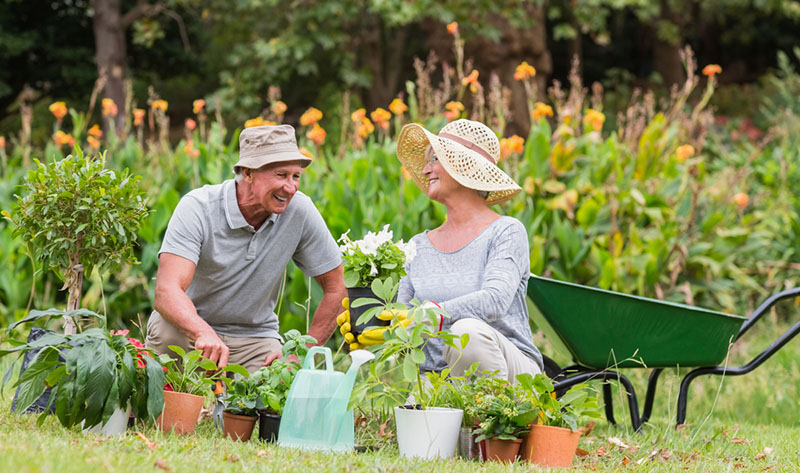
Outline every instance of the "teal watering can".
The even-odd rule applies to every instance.
[[[346,373],[334,371],[330,349],[326,347],[312,347],[307,354],[303,367],[297,374],[292,384],[282,415],[278,438],[278,445],[307,449],[335,451],[351,451],[354,447],[354,422],[352,410],[347,409],[358,368],[363,364],[373,359],[374,355],[366,350],[355,350],[349,353],[353,362]],[[315,369],[314,356],[318,354],[324,354],[325,369]]]

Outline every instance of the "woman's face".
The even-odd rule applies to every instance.
[[[428,187],[427,196],[433,200],[441,202],[458,190],[463,187],[445,171],[435,154],[433,150],[429,148],[426,152],[427,162],[422,172],[425,177],[428,181]]]

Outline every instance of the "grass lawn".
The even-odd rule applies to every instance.
[[[800,340],[794,340],[755,372],[738,378],[705,377],[693,383],[689,399],[688,426],[675,430],[674,415],[679,379],[674,370],[665,372],[659,387],[653,420],[637,433],[631,431],[622,401],[616,399],[615,412],[620,423],[616,427],[601,419],[590,434],[582,438],[573,469],[580,471],[751,471],[800,471]],[[0,472],[123,472],[162,471],[184,472],[297,471],[338,471],[359,472],[430,471],[451,473],[481,471],[531,471],[532,467],[525,463],[506,465],[455,460],[425,461],[399,458],[393,442],[376,453],[331,454],[297,451],[255,441],[244,444],[230,441],[217,432],[210,421],[204,421],[193,435],[183,437],[164,434],[150,427],[135,427],[122,437],[109,438],[63,429],[52,416],[39,429],[35,416],[17,416],[9,411],[12,392],[7,389],[0,401]],[[742,364],[765,347],[786,327],[780,324],[765,324],[755,328],[749,342],[736,345],[731,353],[730,365]],[[625,370],[633,380],[642,404],[646,377],[646,370]],[[550,349],[544,339],[536,339],[547,354]]]

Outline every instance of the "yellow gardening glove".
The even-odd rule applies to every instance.
[[[388,327],[377,327],[366,330],[357,336],[358,342],[366,346],[376,345],[384,342],[383,334],[387,330],[393,331],[398,326],[408,327],[413,320],[413,316],[410,320],[404,315],[398,314],[397,318],[395,323]],[[389,312],[385,311],[381,315]],[[389,319],[381,319],[385,321]]]
[[[345,342],[351,351],[358,349],[365,347],[357,341],[355,335],[351,332],[351,328],[349,306],[349,298],[345,297],[342,302],[343,312],[338,315],[336,321],[340,332],[344,337]]]
[[[378,319],[386,321],[392,321],[395,317],[399,320],[404,320],[407,318],[409,310],[405,309],[403,310],[393,310],[389,311],[383,310],[377,317]]]

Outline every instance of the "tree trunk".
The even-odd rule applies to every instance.
[[[67,311],[74,311],[80,308],[81,299],[83,274],[84,268],[82,264],[76,262],[66,273],[65,286],[67,286],[68,294]],[[65,325],[64,328],[65,334],[69,335],[77,333],[77,326],[75,321],[70,315],[64,318]]]
[[[103,97],[112,99],[118,108],[118,113],[115,119],[115,127],[118,134],[123,130],[126,113],[125,107],[126,49],[126,43],[125,32],[127,25],[124,24],[121,13],[121,0],[92,0],[91,4],[94,10],[93,24],[96,46],[96,59],[98,71],[98,77],[105,81],[103,92]]]
[[[682,83],[686,77],[680,55],[682,43],[682,37],[674,38],[665,37],[659,33],[657,25],[653,25],[654,29],[653,60],[654,68],[661,76],[667,86]],[[656,21],[668,22],[675,26],[680,36],[685,20],[678,16],[671,8],[668,1],[662,0],[659,17]],[[687,10],[684,14],[691,16],[691,12]]]
[[[378,107],[387,108],[397,92],[404,66],[402,59],[408,32],[406,27],[400,27],[386,31],[386,26],[382,24],[378,17],[374,15],[368,15],[365,19],[366,26],[357,40],[357,47],[359,63],[372,73],[371,84],[368,90],[362,91],[361,97],[367,109],[372,110]]]

